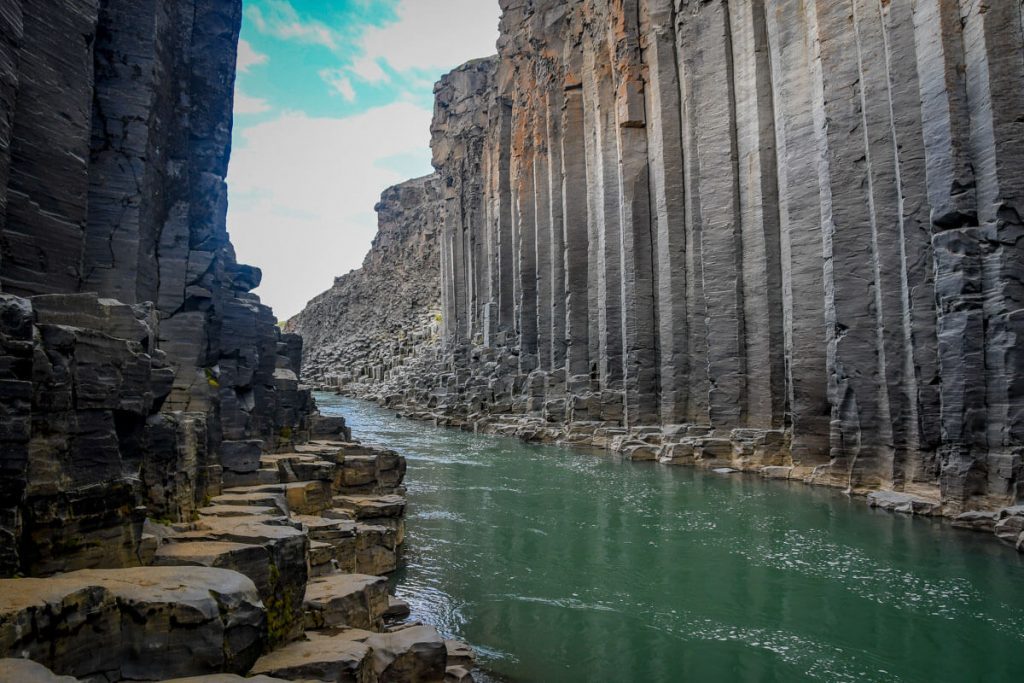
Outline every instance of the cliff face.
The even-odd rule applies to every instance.
[[[273,313],[249,291],[259,284],[260,271],[237,263],[226,229],[226,185],[237,42],[242,0],[56,0],[45,2],[14,0],[0,7],[0,446],[0,574],[44,574],[76,568],[138,565],[144,516],[186,522],[222,483],[258,467],[258,452],[290,443],[308,431],[311,396],[298,386],[301,339],[279,333]],[[256,464],[241,455],[256,449]]]
[[[541,438],[614,444],[635,457],[734,466],[855,490],[896,489],[950,513],[1011,505],[1023,492],[1024,381],[1021,205],[1024,201],[1022,15],[1020,3],[940,0],[572,0],[504,0],[498,61],[472,63],[448,75],[438,86],[433,149],[446,200],[441,258],[446,356],[390,400],[447,422]]]
[[[333,287],[311,301],[301,313],[288,322],[286,329],[300,335],[304,341],[303,369],[310,381],[335,386],[363,379],[369,382],[380,382],[401,369],[413,354],[434,350],[439,341],[437,319],[440,314],[440,213],[442,206],[442,191],[437,177],[432,175],[386,189],[377,207],[379,230],[361,269],[337,278]]]

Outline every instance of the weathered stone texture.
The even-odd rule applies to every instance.
[[[138,565],[144,516],[189,521],[207,495],[220,491],[222,441],[256,441],[265,452],[300,442],[308,433],[313,407],[309,391],[299,386],[301,339],[280,333],[271,311],[249,292],[259,284],[260,271],[237,263],[226,229],[226,188],[240,0],[32,2],[13,0],[0,7],[0,282],[0,409],[3,482],[0,486],[0,574],[44,574],[81,568]]]
[[[438,83],[433,159],[444,188],[442,269],[444,354],[435,362],[425,356],[405,373],[350,388],[439,422],[536,438],[614,445],[662,461],[781,468],[787,477],[859,491],[888,489],[938,503],[944,514],[1012,505],[1023,493],[1022,238],[1024,75],[1021,3],[974,0],[504,0],[498,58],[462,66]]]

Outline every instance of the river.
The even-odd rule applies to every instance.
[[[322,412],[344,415],[359,440],[387,445],[408,457],[409,516],[404,569],[396,574],[397,594],[412,603],[414,617],[473,645],[494,680],[514,682],[783,681],[1024,681],[1024,558],[985,535],[953,529],[942,522],[869,510],[864,501],[833,491],[739,474],[722,475],[690,468],[626,462],[614,456],[438,428],[400,418],[373,404],[318,393]]]

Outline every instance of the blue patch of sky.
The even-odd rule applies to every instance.
[[[288,4],[297,12],[297,19],[305,26],[321,24],[331,31],[334,47],[308,39],[280,37],[266,27],[261,31],[261,20],[271,22],[280,8],[276,0],[246,0],[241,37],[250,43],[257,52],[268,57],[268,61],[238,75],[238,86],[248,95],[266,100],[272,108],[260,114],[243,115],[242,126],[271,118],[284,110],[301,111],[312,117],[342,117],[358,113],[372,107],[387,104],[393,97],[387,84],[353,83],[357,97],[350,103],[324,80],[321,72],[350,67],[361,54],[360,36],[368,27],[385,25],[395,20],[396,0],[363,1],[357,0],[291,0]]]
[[[430,110],[433,102],[432,86],[439,74],[427,69],[398,72],[382,61],[378,65],[387,78],[375,81],[365,80],[348,71],[362,55],[361,35],[369,28],[384,26],[397,20],[396,0],[246,0],[241,37],[269,60],[238,74],[238,88],[247,95],[266,101],[270,108],[260,113],[239,115],[236,127],[243,130],[250,125],[274,118],[284,111],[300,111],[311,117],[343,118],[403,99]],[[293,7],[297,20],[306,27],[321,25],[330,31],[332,46],[308,37],[283,37],[273,30],[273,22],[285,6]],[[348,99],[329,83],[324,74],[339,71],[349,79],[355,97]]]

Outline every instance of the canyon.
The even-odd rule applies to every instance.
[[[542,679],[575,665],[563,642],[575,611],[595,628],[579,665],[648,679],[666,675],[658,651],[689,658],[672,629],[704,649],[683,664],[722,678],[755,649],[757,670],[775,675],[797,664],[808,677],[836,664],[853,678],[881,639],[890,660],[941,672],[1012,674],[1005,655],[1024,638],[1024,607],[1012,589],[1021,556],[973,535],[868,511],[866,507],[946,519],[1024,552],[1024,250],[1024,150],[1024,2],[972,0],[503,0],[498,54],[464,63],[437,82],[431,138],[434,173],[385,190],[377,207],[379,231],[366,260],[283,325],[255,293],[263,273],[238,261],[227,227],[227,191],[242,0],[3,0],[0,4],[0,681],[378,682],[491,680],[468,645],[451,639],[475,610],[500,609],[473,633],[516,643],[510,672]],[[861,625],[859,655],[801,630],[850,615]],[[911,648],[904,613],[880,614],[878,604],[932,619]],[[625,630],[635,641],[623,659],[601,638]],[[343,415],[348,410],[371,436],[402,444],[363,443]],[[430,562],[404,566],[407,532]],[[431,434],[395,415],[462,430]],[[831,488],[795,503],[799,482]],[[722,606],[766,623],[721,621]],[[483,434],[581,448],[548,450]],[[706,657],[708,644],[730,641],[750,642]],[[406,514],[407,499],[441,506]],[[482,655],[500,665],[500,641]],[[975,624],[955,630],[937,618]]]
[[[355,441],[343,418],[320,416],[309,388],[301,383],[302,338],[282,332],[272,311],[252,292],[261,282],[261,270],[238,262],[226,227],[227,185],[242,0],[6,0],[0,4],[0,681],[234,681],[253,673],[254,680],[471,681],[472,652],[408,618],[408,606],[390,596],[386,575],[398,569],[403,535],[405,457],[385,448]]]
[[[916,514],[946,516],[1024,548],[1024,517],[1018,504],[1024,491],[1021,248],[1023,26],[1021,3],[941,0],[573,0],[503,0],[498,56],[460,66],[437,84],[432,143],[439,192],[396,217],[393,208],[381,212],[382,236],[396,225],[425,221],[408,242],[440,235],[436,269],[420,287],[440,289],[440,331],[436,338],[411,319],[390,317],[384,293],[373,310],[409,334],[403,342],[365,336],[341,306],[335,318],[321,316],[329,291],[289,324],[300,335],[318,324],[337,348],[366,348],[337,362],[307,347],[314,383],[354,396],[373,398],[407,415],[469,430],[611,448],[637,460],[742,470],[864,494],[873,506]]]

